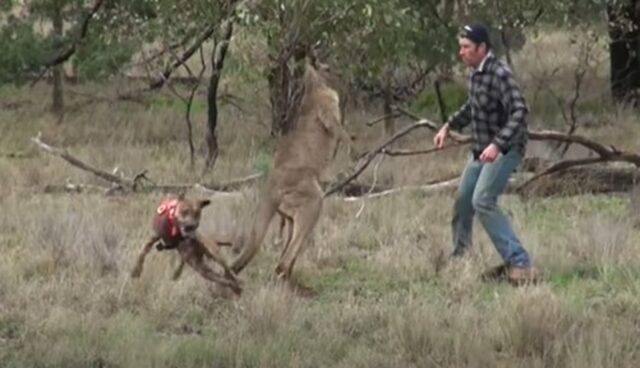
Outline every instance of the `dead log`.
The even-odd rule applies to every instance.
[[[506,193],[516,195],[525,200],[538,197],[562,197],[586,194],[600,194],[623,193],[632,191],[640,181],[640,170],[630,167],[595,166],[590,167],[575,167],[549,175],[523,190],[521,185],[532,177],[531,173],[520,172],[512,177],[506,189]],[[362,200],[375,199],[403,193],[417,193],[427,196],[447,194],[452,196],[458,188],[459,178],[450,178],[435,181],[429,184],[408,186],[393,188],[380,186],[372,188],[364,184],[358,184],[350,183],[343,192],[344,196],[340,199],[349,202],[354,202]]]
[[[348,195],[340,199],[349,202],[386,197],[390,195],[409,192],[419,192],[426,195],[436,194],[453,191],[457,188],[459,178],[455,178],[424,185],[409,186],[394,188],[390,188],[382,190],[376,190],[376,189],[364,192],[359,195]]]
[[[640,181],[640,170],[631,166],[624,167],[601,164],[596,165],[572,167],[556,172],[540,178],[536,182],[532,182],[531,178],[521,183],[516,187],[510,189],[510,192],[526,198],[533,197],[570,196],[584,194],[597,194],[626,193],[631,191]],[[522,185],[528,182],[530,184]]]

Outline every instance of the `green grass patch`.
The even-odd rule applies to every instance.
[[[319,271],[306,271],[299,275],[300,281],[306,286],[311,288],[320,295],[342,294],[346,292],[364,299],[375,298],[391,293],[406,292],[411,288],[415,288],[416,283],[427,283],[431,282],[426,276],[420,273],[406,273],[400,274],[386,271],[371,262],[353,257],[346,260],[340,268],[330,269],[323,269]]]
[[[527,204],[525,213],[526,223],[535,225],[551,231],[561,231],[569,227],[570,223],[575,220],[576,216],[592,216],[596,214],[605,217],[618,217],[626,215],[628,208],[628,198],[617,196],[584,195],[580,196],[564,198],[556,198],[540,199],[533,203]]]
[[[577,265],[571,269],[551,273],[548,277],[548,281],[555,289],[566,289],[583,280],[591,280],[599,278],[600,274],[600,271],[598,267],[594,265]]]
[[[162,108],[177,110],[186,112],[187,108],[187,103],[179,98],[161,95],[156,95],[151,101],[151,105],[155,107]],[[200,113],[206,111],[207,107],[207,101],[204,99],[194,98],[191,104],[191,113],[194,114]]]

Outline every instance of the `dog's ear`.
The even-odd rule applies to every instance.
[[[211,203],[211,201],[207,199],[203,199],[205,200],[200,200],[198,203],[199,208],[201,209],[207,206]]]

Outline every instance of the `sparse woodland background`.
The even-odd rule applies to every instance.
[[[638,116],[640,1],[444,0],[339,1],[335,0],[248,1],[108,0],[0,0],[0,349],[1,367],[634,367],[640,365],[640,258],[635,157],[640,152]],[[172,253],[151,253],[141,280],[129,279],[133,258],[149,233],[151,217],[162,195],[182,189],[214,201],[203,213],[202,233],[224,233],[241,240],[255,206],[276,142],[294,123],[302,51],[312,49],[330,66],[344,105],[346,129],[356,137],[352,154],[341,147],[323,181],[329,189],[369,158],[367,166],[345,189],[326,198],[322,217],[293,274],[316,292],[315,298],[301,298],[277,287],[271,279],[279,250],[276,233],[267,237],[261,252],[243,274],[245,293],[237,304],[218,297],[210,285],[188,269],[177,283],[169,279],[178,259]],[[438,80],[447,114],[465,101],[466,71],[457,60],[457,32],[463,23],[480,19],[491,26],[497,53],[511,64],[530,104],[530,129],[583,138],[606,149],[609,159],[583,145],[549,140],[532,140],[526,156],[544,161],[542,167],[520,169],[515,180],[525,180],[562,161],[588,163],[547,176],[538,180],[552,187],[533,196],[514,191],[501,200],[535,263],[546,275],[542,284],[520,288],[478,282],[479,273],[500,261],[480,225],[469,259],[442,267],[450,248],[450,218],[455,182],[435,189],[427,185],[456,179],[465,162],[467,146],[420,154],[431,149],[432,131],[416,128],[375,156],[371,150],[421,118],[440,123],[442,114],[434,84]],[[95,175],[46,150],[36,142],[47,144],[104,175]]]

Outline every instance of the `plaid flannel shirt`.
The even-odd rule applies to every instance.
[[[503,154],[516,147],[524,156],[527,139],[527,125],[526,118],[528,110],[524,97],[508,66],[490,52],[478,68],[472,71],[469,78],[469,91],[468,98],[464,105],[449,118],[449,126],[453,129],[459,131],[471,123],[474,142],[472,151],[477,160],[482,151],[491,143],[495,143]]]

